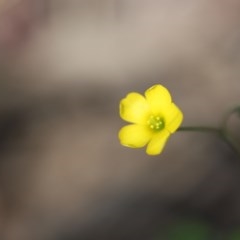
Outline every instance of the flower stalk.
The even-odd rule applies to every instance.
[[[205,126],[185,126],[179,127],[177,131],[190,132],[194,132],[207,133],[214,134],[221,138],[236,155],[240,158],[240,150],[236,144],[233,139],[230,135],[227,130],[227,124],[224,124],[222,128],[218,128]]]

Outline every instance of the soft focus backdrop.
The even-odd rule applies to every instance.
[[[171,239],[180,240],[180,235],[191,229],[193,233],[189,239],[194,240],[192,236],[201,235],[208,227],[216,239],[236,230],[240,221],[240,159],[222,142],[214,136],[198,133],[178,133],[172,136],[163,153],[156,157],[147,156],[143,149],[129,149],[121,146],[116,135],[124,122],[120,120],[118,110],[119,100],[131,91],[143,92],[154,83],[162,84],[170,90],[174,100],[184,113],[184,125],[201,125],[218,126],[227,111],[240,103],[240,0],[232,0],[66,0],[0,0],[0,218],[0,238],[4,240],[74,240],[79,239],[150,240],[167,239],[168,230],[175,224],[184,222],[186,218],[195,226],[184,225]],[[232,119],[230,127],[236,138],[240,128],[240,123]],[[240,239],[239,235],[235,234],[236,239]]]

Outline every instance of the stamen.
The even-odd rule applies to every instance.
[[[157,116],[151,115],[148,120],[147,123],[149,126],[151,130],[155,131],[159,131],[163,129],[165,125],[163,118],[162,118],[159,116]]]

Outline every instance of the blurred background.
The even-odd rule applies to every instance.
[[[184,113],[184,125],[218,126],[228,110],[240,104],[240,0],[234,0],[45,0],[0,0],[0,238],[4,240],[93,240],[97,239],[132,240],[215,240],[221,239],[240,240],[240,159],[224,142],[210,134],[179,132],[171,137],[164,151],[160,156],[152,157],[146,155],[144,149],[130,149],[120,146],[117,136],[118,131],[125,123],[119,118],[118,107],[120,99],[131,91],[143,92],[155,83],[165,85],[172,94],[174,100]],[[234,115],[229,124],[229,128],[239,144],[240,122]]]

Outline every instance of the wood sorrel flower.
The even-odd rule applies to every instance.
[[[145,91],[145,96],[135,92],[129,93],[120,103],[120,117],[131,124],[127,125],[120,129],[119,134],[119,138],[122,145],[133,148],[140,148],[146,146],[147,144],[146,153],[150,155],[156,155],[161,153],[170,134],[175,132],[180,125],[183,119],[183,115],[181,111],[172,101],[169,91],[161,85],[155,85]]]

